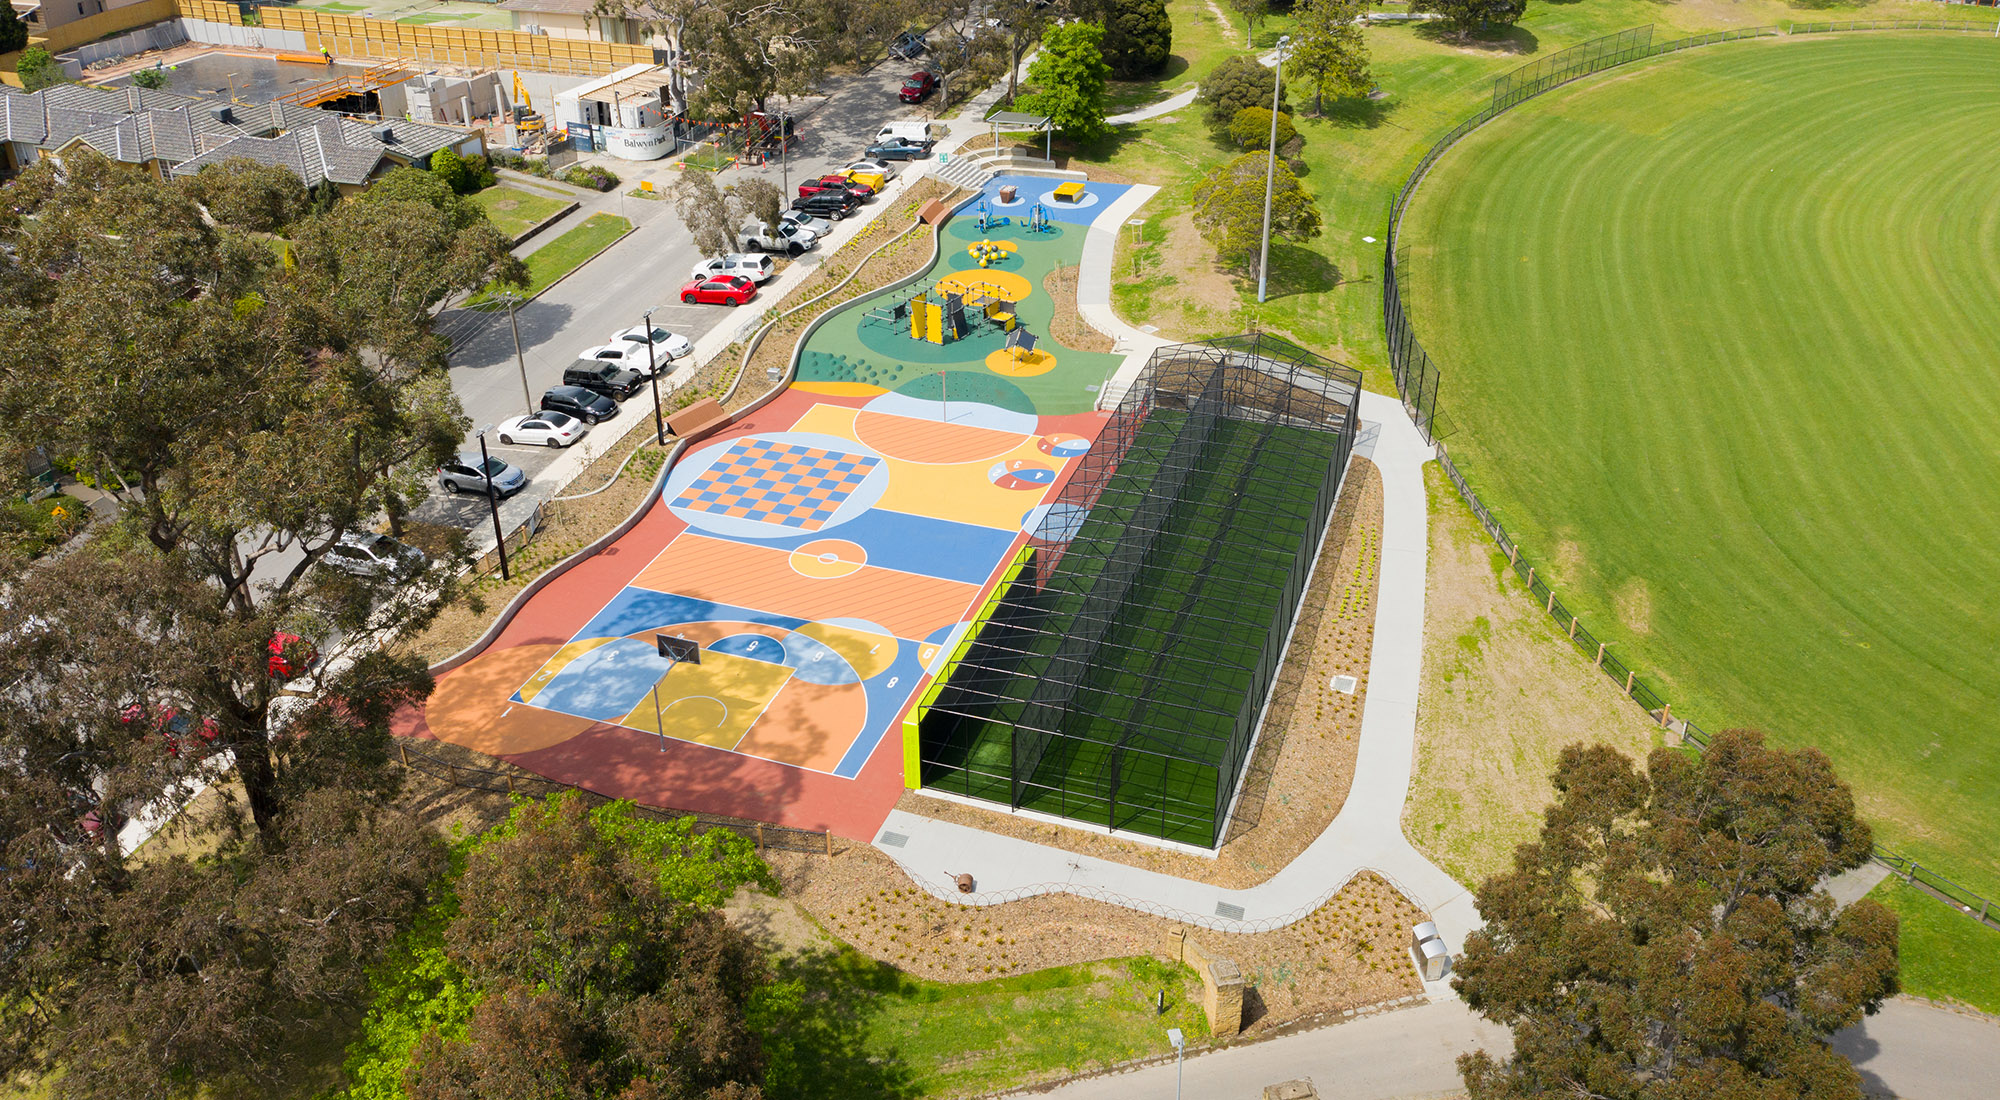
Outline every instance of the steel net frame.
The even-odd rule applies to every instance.
[[[1357,434],[1360,373],[1264,333],[1203,343],[1164,347],[1154,354],[1031,538],[1035,560],[998,598],[992,613],[918,719],[921,786],[1207,848],[1219,845]]]

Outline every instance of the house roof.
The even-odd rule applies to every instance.
[[[288,168],[311,186],[327,180],[342,184],[364,185],[386,159],[379,145],[371,149],[346,145],[330,138],[324,127],[310,127],[292,131],[274,138],[242,137],[220,144],[198,156],[174,166],[171,173],[175,176],[191,176],[206,167],[236,158],[246,158],[261,164]]]

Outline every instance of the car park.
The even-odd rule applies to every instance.
[[[920,103],[935,90],[938,84],[937,76],[927,70],[920,70],[907,77],[903,82],[898,94],[900,101],[907,103]]]
[[[617,402],[606,396],[578,386],[562,385],[547,390],[540,399],[539,408],[544,411],[557,411],[578,419],[587,425],[593,425],[613,417],[620,411]]]
[[[906,30],[897,35],[890,44],[889,53],[892,57],[907,60],[916,58],[927,51],[928,47],[924,34],[913,30]]]
[[[768,255],[748,253],[730,253],[703,261],[695,266],[691,277],[695,279],[734,275],[746,277],[755,282],[761,283],[769,279],[775,271],[775,263]]]
[[[447,493],[456,494],[462,492],[491,493],[504,498],[520,491],[528,483],[525,472],[501,459],[488,457],[483,459],[478,454],[460,453],[439,467],[437,472],[440,485]]]
[[[795,221],[782,221],[776,229],[760,221],[746,222],[740,230],[738,238],[739,246],[747,250],[758,250],[770,252],[783,252],[795,257],[817,246],[820,233],[806,225],[818,219],[801,218]],[[830,223],[817,222],[830,230]]]
[[[320,561],[327,567],[359,577],[378,578],[396,575],[407,577],[421,571],[428,562],[428,556],[422,551],[383,534],[372,532],[348,532],[327,549]]]
[[[689,304],[724,304],[735,306],[747,303],[756,293],[756,284],[749,279],[741,276],[718,276],[692,280],[683,287],[680,294],[681,302]]]
[[[607,344],[636,343],[643,349],[650,340],[656,360],[679,359],[693,354],[694,346],[688,338],[657,325],[649,329],[642,325],[627,329],[613,335]]]
[[[518,415],[501,422],[498,428],[498,440],[505,445],[528,445],[555,448],[566,447],[584,436],[589,428],[578,418],[557,410],[545,410],[533,416]]]
[[[791,204],[792,209],[818,216],[839,220],[846,218],[859,204],[852,194],[843,190],[824,190],[794,200]]]
[[[638,342],[621,340],[587,349],[578,356],[578,360],[592,360],[609,363],[636,373],[643,379],[652,376],[655,365],[666,366],[671,358],[656,347],[650,357],[643,339]]]
[[[580,359],[565,370],[562,380],[564,385],[575,386],[621,400],[637,392],[644,380],[639,372],[621,367],[614,363],[596,359]]]
[[[928,142],[914,142],[906,138],[892,137],[870,145],[863,151],[867,157],[896,160],[920,159],[929,155],[932,144]]]

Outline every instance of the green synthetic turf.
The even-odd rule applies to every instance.
[[[1987,894],[2000,894],[2000,736],[2000,337],[2000,42],[1986,37],[1862,35],[1720,45],[1629,67],[1562,88],[1503,116],[1446,154],[1404,220],[1405,283],[1419,335],[1444,369],[1439,401],[1459,430],[1447,443],[1467,477],[1573,609],[1689,717],[1705,727],[1757,726],[1785,745],[1819,745],[1833,758],[1884,842]]]
[[[1224,764],[1235,715],[1253,686],[1252,673],[1274,617],[1294,609],[1280,606],[1289,565],[1302,544],[1316,539],[1312,504],[1339,441],[1330,433],[1223,420],[1218,421],[1206,458],[1186,482],[1179,512],[1153,543],[1075,696],[1062,737],[1052,739],[1023,796],[1024,807],[1100,824],[1113,821],[1108,791],[1113,741],[1128,737],[1120,771],[1116,827],[1206,847],[1214,841],[1218,769]],[[1144,426],[1065,552],[1059,598],[1031,642],[1044,660],[1056,647],[1097,576],[1088,570],[1124,538],[1134,511],[1153,486],[1183,414],[1157,410]],[[986,721],[946,720],[927,735],[925,785],[1001,801],[1010,799],[1012,725],[1038,681],[1040,666],[1029,657],[1009,679],[981,685],[1012,700],[992,708]]]

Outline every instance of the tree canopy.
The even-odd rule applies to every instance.
[[[1517,849],[1512,870],[1480,883],[1476,899],[1486,927],[1470,936],[1453,981],[1472,1008],[1513,1029],[1515,1052],[1503,1062],[1482,1051],[1460,1058],[1461,1070],[1473,1100],[1559,1095],[1629,1100],[1722,1097],[1756,1100],[1861,1098],[1860,1075],[1824,1040],[1872,1012],[1897,988],[1897,921],[1887,909],[1866,898],[1840,911],[1818,883],[1869,858],[1870,830],[1855,815],[1851,794],[1819,752],[1771,750],[1754,731],[1725,731],[1699,756],[1672,749],[1655,750],[1644,773],[1608,746],[1570,746],[1553,776],[1558,794],[1538,839]]]
[[[67,82],[67,77],[61,66],[42,46],[29,46],[21,51],[16,61],[16,73],[21,80],[24,91],[33,92],[58,84]]]
[[[1056,130],[1071,140],[1086,145],[1101,139],[1108,131],[1103,109],[1103,97],[1109,69],[1100,49],[1105,33],[1103,26],[1072,20],[1052,27],[1044,34],[1041,49],[1028,71],[1028,80],[1037,90],[1017,101],[1019,110],[1047,116]]]
[[[1267,107],[1257,106],[1242,109],[1230,124],[1228,131],[1230,137],[1240,147],[1267,146],[1271,143],[1273,114]],[[1298,132],[1290,114],[1280,113],[1276,115],[1276,145],[1281,152],[1298,137]]]
[[[1314,114],[1324,114],[1324,98],[1329,94],[1337,97],[1363,95],[1372,85],[1368,50],[1362,28],[1357,22],[1367,6],[1359,0],[1308,0],[1298,7],[1292,33],[1293,41],[1284,63],[1287,78],[1314,91]]]
[[[29,35],[27,26],[9,4],[6,11],[0,11],[0,53],[8,53],[21,50],[27,45]]]
[[[1113,76],[1122,79],[1135,79],[1158,74],[1165,67],[1172,50],[1172,24],[1164,0],[1096,0],[1083,6],[1088,9],[1087,17],[1100,22],[1105,29],[1102,51]]]
[[[179,177],[175,183],[189,192],[217,222],[251,232],[276,233],[300,217],[308,209],[308,192],[297,175],[289,169],[239,157],[206,167],[192,177]]]
[[[1527,0],[1410,0],[1409,10],[1418,13],[1434,13],[1442,16],[1444,25],[1462,37],[1469,36],[1472,32],[1492,26],[1512,26],[1526,13]]]
[[[1273,160],[1263,151],[1244,154],[1210,172],[1197,186],[1194,193],[1194,223],[1217,250],[1219,261],[1239,273],[1253,272],[1261,244],[1267,167]],[[1305,241],[1319,235],[1322,225],[1315,199],[1282,160],[1276,160],[1272,179],[1271,234],[1273,240]]]
[[[1198,97],[1205,106],[1205,115],[1213,126],[1226,127],[1234,120],[1238,112],[1248,107],[1260,106],[1268,110],[1272,103],[1276,73],[1248,55],[1232,55],[1217,66],[1199,84]],[[1281,101],[1280,111],[1287,109]]]

